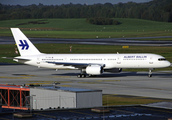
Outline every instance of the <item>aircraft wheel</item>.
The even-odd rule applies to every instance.
[[[152,76],[152,74],[149,74],[148,77],[151,78]]]
[[[78,74],[77,77],[80,78],[83,76],[80,74]]]
[[[81,77],[84,78],[87,76],[84,74],[82,74]]]
[[[87,76],[84,74],[78,74],[77,77],[80,78],[85,78]]]
[[[98,75],[89,75],[89,77],[96,77]]]
[[[92,77],[91,73],[90,75],[89,73],[89,77]]]

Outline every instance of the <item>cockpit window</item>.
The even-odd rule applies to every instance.
[[[166,61],[166,59],[164,58],[159,58],[158,61]]]

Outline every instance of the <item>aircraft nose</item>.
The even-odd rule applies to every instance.
[[[166,63],[168,68],[169,67],[172,65],[168,60]]]

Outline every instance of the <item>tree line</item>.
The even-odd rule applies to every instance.
[[[86,21],[87,22],[91,24],[100,25],[117,25],[121,23],[116,20],[109,18],[87,18]]]
[[[79,4],[75,4],[69,3],[71,4],[53,5],[44,5],[40,3],[39,5],[32,4],[32,5],[25,6],[17,5],[6,5],[0,4],[0,20],[24,19],[32,19],[53,18],[133,18],[150,20],[168,22],[172,22],[172,0],[155,0],[145,3],[137,3],[133,2],[123,3],[113,4],[109,3],[101,4],[88,5],[84,4],[84,5]]]

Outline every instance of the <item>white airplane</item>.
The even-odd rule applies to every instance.
[[[118,54],[120,53],[114,54],[45,54],[40,52],[31,42],[20,30],[19,28],[11,28],[12,33],[16,43],[21,56],[16,57],[12,60],[19,62],[30,65],[47,68],[56,69],[77,69],[81,70],[81,73],[76,77],[86,77],[87,73],[89,75],[100,75],[104,72],[113,72],[111,73],[117,72],[121,72],[123,68],[149,68],[149,77],[152,77],[152,72],[150,71],[156,68],[161,68],[168,67],[172,64],[168,61],[162,56],[155,54]]]

